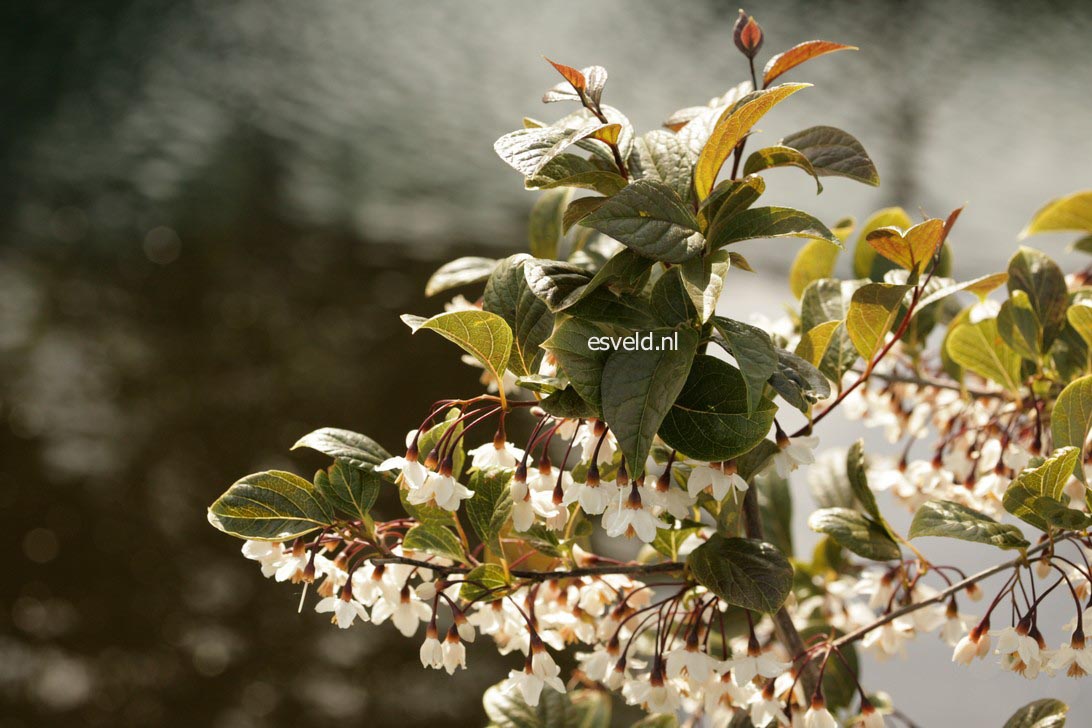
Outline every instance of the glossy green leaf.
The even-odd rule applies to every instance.
[[[339,511],[353,519],[364,521],[378,497],[382,482],[380,474],[371,469],[365,470],[353,466],[344,461],[340,460],[326,470],[318,472],[314,481],[315,489],[322,498]]]
[[[730,265],[730,260],[727,251],[716,251],[706,256],[694,258],[677,267],[681,272],[681,281],[686,292],[695,308],[699,322],[704,323],[714,315]]]
[[[1048,524],[1062,528],[1079,528],[1088,520],[1085,513],[1066,507],[1063,500],[1065,486],[1071,477],[1080,460],[1080,447],[1062,447],[1039,466],[1034,468],[1027,468],[1019,474],[1006,491],[1002,502],[1007,512],[1042,530],[1047,530]]]
[[[561,154],[550,161],[533,177],[525,178],[525,187],[529,189],[581,188],[593,190],[607,196],[613,195],[626,186],[627,182],[621,175],[601,168],[581,156],[570,154]]]
[[[854,292],[867,281],[840,281],[833,279],[820,279],[807,286],[801,298],[801,324],[802,330],[808,331],[827,321],[844,321],[847,317],[851,300]],[[840,382],[844,373],[850,369],[860,356],[848,333],[846,325],[842,324],[837,327],[831,337],[825,354],[817,367],[833,381]]]
[[[815,126],[789,135],[782,139],[781,144],[799,151],[810,163],[813,170],[819,176],[839,176],[849,178],[873,186],[878,186],[880,182],[879,174],[873,162],[859,141],[848,133],[838,128],[827,126]]]
[[[748,409],[747,388],[740,371],[720,359],[707,355],[698,355],[694,359],[689,375],[659,427],[659,436],[670,446],[691,458],[702,461],[720,461],[732,459],[749,451],[765,438],[771,427],[777,408],[770,399],[761,399],[753,410]]]
[[[773,613],[784,603],[792,588],[793,570],[787,558],[771,544],[751,539],[732,537],[727,538],[715,533],[708,541],[692,551],[686,563],[694,579],[729,604],[754,611]]]
[[[882,283],[870,283],[856,290],[852,296],[845,323],[850,339],[860,355],[868,362],[883,346],[897,319],[902,302],[911,287],[907,285],[901,285]]]
[[[533,177],[539,174],[548,163],[577,141],[591,136],[609,125],[596,120],[572,129],[554,126],[525,128],[504,135],[495,142],[494,149],[503,160],[526,177]]]
[[[1063,702],[1056,699],[1044,698],[1032,702],[1019,709],[1006,722],[1002,728],[1064,728],[1069,707]]]
[[[1066,310],[1068,306],[1067,287],[1063,273],[1055,262],[1042,252],[1022,246],[1010,260],[1008,268],[1008,288],[1011,293],[1018,290],[1024,291],[1028,296],[1032,306],[1043,328],[1043,346],[1049,347],[1064,327],[1066,323]]]
[[[511,256],[497,264],[485,287],[482,302],[483,310],[501,317],[511,329],[513,340],[507,368],[518,376],[526,376],[537,373],[542,356],[541,344],[549,335],[553,326],[554,318],[546,303],[536,296],[526,279],[526,266],[534,264],[534,259],[525,254]]]
[[[216,528],[230,535],[242,538],[267,541],[284,541],[333,524],[334,518],[330,506],[315,489],[313,484],[294,474],[282,471],[265,471],[246,476],[235,483],[208,508],[208,520]]]
[[[697,533],[704,527],[702,523],[694,521],[681,521],[674,524],[673,528],[661,528],[657,530],[655,539],[649,544],[656,551],[671,560],[677,560],[679,547],[691,536]]]
[[[698,212],[698,219],[702,230],[707,230],[712,222],[722,215],[725,221],[748,208],[764,193],[766,186],[763,176],[751,175],[739,180],[725,180],[718,184],[700,206]]]
[[[1092,426],[1092,375],[1073,380],[1064,388],[1057,398],[1050,416],[1051,429],[1054,446],[1058,448],[1075,447],[1082,453],[1073,471],[1082,481],[1086,480],[1082,463],[1085,445]]]
[[[719,215],[710,227],[708,234],[710,248],[715,250],[730,244],[746,240],[789,237],[823,240],[841,248],[841,243],[823,223],[811,215],[791,208],[777,207],[759,207],[748,209],[726,219]]]
[[[443,313],[427,319],[403,314],[402,319],[415,334],[418,330],[432,330],[461,347],[465,351],[474,357],[500,382],[508,364],[513,342],[512,330],[502,317],[486,311],[463,310]]]
[[[811,84],[783,84],[766,90],[754,92],[747,101],[736,106],[727,108],[719,117],[696,162],[693,183],[696,196],[699,201],[705,199],[713,188],[722,166],[737,145],[751,129],[769,110],[789,96]]]
[[[694,326],[698,324],[698,311],[687,289],[683,276],[682,266],[674,266],[659,277],[653,287],[650,296],[651,309],[663,326],[672,327],[679,325]],[[702,263],[701,259],[694,259],[698,265]]]
[[[920,506],[915,513],[908,535],[911,539],[926,536],[938,536],[991,545],[1003,549],[1025,549],[1030,545],[1018,528],[1012,525],[999,523],[985,514],[957,503],[945,500],[930,500]]]
[[[610,198],[597,196],[589,196],[575,199],[566,207],[562,217],[562,233],[567,234],[572,227],[580,223],[589,215],[605,203]]]
[[[626,458],[632,477],[639,477],[644,473],[645,461],[655,435],[676,398],[686,382],[697,347],[698,337],[693,329],[677,330],[659,329],[652,331],[653,341],[660,342],[664,336],[677,335],[678,348],[655,351],[611,351],[603,370],[601,390],[603,415],[618,441],[620,450]]]
[[[1012,292],[1009,299],[1003,302],[997,317],[998,334],[1010,347],[1024,358],[1034,361],[1039,361],[1043,353],[1043,329],[1026,293],[1019,290]]]
[[[846,463],[846,475],[852,493],[867,514],[874,520],[886,528],[886,525],[874,495],[868,483],[863,440],[859,439],[848,449]]]
[[[351,431],[335,428],[321,428],[304,436],[292,446],[292,450],[304,447],[317,451],[361,469],[371,469],[392,456],[384,448],[367,436]]]
[[[765,472],[754,479],[754,485],[757,489],[760,516],[763,526],[764,538],[784,554],[791,557],[794,551],[793,543],[792,524],[793,506],[790,485],[787,479],[779,477],[775,472]]]
[[[489,563],[477,566],[464,576],[464,582],[460,592],[460,597],[464,600],[470,602],[491,602],[502,598],[511,592],[509,581],[502,566],[495,564]]]
[[[825,376],[807,361],[787,351],[777,349],[778,360],[777,369],[768,381],[771,387],[789,404],[807,414],[812,404],[830,395],[830,386]]]
[[[677,134],[664,130],[653,130],[636,139],[633,151],[628,161],[630,171],[634,178],[651,180],[662,183],[670,188],[683,200],[688,200],[691,193],[692,164],[686,146]]]
[[[899,546],[890,536],[884,527],[857,511],[843,508],[827,508],[814,511],[807,522],[812,530],[829,535],[838,544],[862,557],[877,561],[887,561],[899,559],[902,555]]]
[[[637,180],[615,195],[582,220],[582,224],[595,229],[617,240],[643,256],[670,263],[679,263],[701,254],[705,246],[705,240],[699,231],[698,222],[693,213],[673,189],[663,183],[650,180]]]
[[[497,263],[494,259],[479,257],[462,257],[445,264],[435,271],[426,284],[425,295],[429,297],[454,288],[486,281]]]
[[[611,352],[609,346],[590,346],[588,342],[607,335],[622,336],[627,332],[610,329],[604,325],[566,316],[559,318],[551,335],[542,345],[557,359],[560,368],[568,378],[571,385],[584,400],[597,406],[601,404],[601,385],[603,369]]]
[[[766,332],[760,328],[728,318],[719,316],[713,318],[713,324],[718,333],[724,338],[728,350],[735,359],[746,388],[746,412],[752,412],[758,408],[763,398],[767,380],[776,372],[778,363],[777,352]]]
[[[486,470],[472,470],[467,486],[475,494],[462,505],[471,526],[478,537],[495,554],[501,554],[500,535],[511,517],[512,502],[509,484],[513,473],[510,469],[493,468]]]
[[[413,527],[407,531],[402,544],[403,548],[409,551],[426,553],[460,562],[466,559],[461,542],[454,532],[443,526],[431,523],[423,523]]]
[[[590,690],[580,690],[560,693],[550,689],[544,689],[536,706],[528,706],[519,691],[502,691],[498,684],[487,689],[481,701],[490,722],[488,728],[610,728],[611,704],[608,694]]]

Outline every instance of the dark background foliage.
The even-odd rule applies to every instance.
[[[735,6],[717,2],[434,2],[58,2],[8,3],[0,13],[0,88],[4,88],[0,167],[0,542],[10,561],[0,591],[0,726],[47,725],[419,725],[481,725],[480,692],[516,663],[479,646],[470,654],[471,670],[452,679],[418,667],[417,640],[404,640],[389,626],[338,631],[308,609],[297,616],[298,589],[263,581],[232,540],[206,526],[204,507],[238,475],[274,466],[306,473],[321,460],[286,451],[299,435],[324,424],[366,431],[395,450],[428,401],[474,390],[476,378],[438,338],[410,338],[396,314],[437,310],[418,293],[431,269],[453,254],[513,251],[523,246],[523,219],[532,198],[492,152],[491,142],[525,115],[552,116],[537,98],[555,80],[539,53],[579,66],[599,62],[613,73],[606,96],[646,130],[676,107],[702,102],[742,79],[743,67],[729,44]],[[983,243],[955,249],[966,274],[1001,266],[1020,227],[1042,200],[1088,185],[1089,135],[1088,73],[1092,16],[1086,3],[889,2],[763,3],[749,8],[766,28],[768,53],[815,36],[855,44],[863,51],[814,63],[807,77],[818,84],[762,125],[770,137],[823,122],[848,128],[870,148],[885,181],[878,191],[834,183],[816,200],[808,179],[784,172],[774,193],[829,220],[895,203],[938,214],[970,198],[960,235]],[[787,269],[789,247],[769,245],[747,253],[771,275]],[[1041,683],[1023,689],[1030,697],[1056,691]],[[913,679],[895,697],[915,695]]]

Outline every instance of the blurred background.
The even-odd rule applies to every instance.
[[[416,640],[405,640],[389,625],[339,631],[309,609],[297,615],[298,590],[264,581],[231,540],[206,525],[205,506],[242,474],[273,467],[311,473],[323,460],[287,450],[300,435],[326,424],[365,431],[395,450],[429,402],[474,390],[477,379],[439,338],[409,337],[397,314],[436,312],[441,302],[422,299],[423,282],[437,265],[456,254],[505,255],[525,247],[524,218],[534,198],[490,147],[526,115],[551,119],[565,112],[538,99],[557,80],[542,55],[576,66],[603,64],[611,73],[605,96],[644,132],[679,107],[703,103],[744,78],[745,66],[729,39],[737,5],[712,0],[395,3],[354,0],[148,0],[124,2],[8,2],[0,12],[0,82],[5,90],[0,153],[0,542],[11,560],[0,590],[0,726],[148,726],[483,725],[479,694],[515,664],[478,645],[469,670],[453,678],[419,668]],[[1025,222],[1044,200],[1092,184],[1091,6],[1086,2],[798,2],[751,5],[767,36],[762,58],[815,37],[859,45],[861,52],[820,59],[792,78],[816,83],[761,123],[767,143],[806,125],[828,124],[847,128],[872,152],[884,182],[878,190],[831,178],[822,197],[796,169],[769,176],[771,203],[799,206],[829,222],[895,203],[936,216],[969,201],[953,241],[959,276],[1001,270]],[[1092,701],[1073,680],[1026,682],[991,667],[958,670],[938,640],[919,639],[906,663],[864,664],[865,685],[887,690],[919,725],[1000,724],[1018,705],[1048,694],[1088,712]],[[776,314],[795,244],[768,240],[744,249],[760,276],[732,276],[731,315]],[[952,561],[987,564],[994,555],[951,547]],[[852,429],[836,424],[823,431],[824,443],[849,442]],[[806,495],[797,502],[798,542],[806,549]],[[1073,268],[1061,238],[1038,244]]]

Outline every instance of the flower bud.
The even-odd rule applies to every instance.
[[[736,46],[747,58],[754,59],[761,47],[764,39],[763,31],[754,19],[741,9],[733,30],[733,39]]]

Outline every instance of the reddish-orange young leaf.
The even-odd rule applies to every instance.
[[[781,75],[795,67],[811,59],[830,53],[843,50],[857,50],[858,47],[825,41],[815,40],[802,43],[770,59],[764,69],[763,87],[768,87],[771,82]]]
[[[924,265],[934,256],[944,240],[946,227],[943,221],[933,218],[916,225],[904,232],[894,227],[882,227],[871,232],[866,237],[867,242],[882,256],[908,270],[921,272]]]
[[[733,40],[738,49],[748,58],[753,59],[760,49],[764,39],[764,34],[757,22],[740,8],[738,18],[733,29]]]
[[[586,88],[587,83],[584,74],[578,69],[562,64],[557,63],[548,58],[546,59],[573,87],[578,93],[583,93]]]

